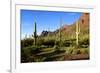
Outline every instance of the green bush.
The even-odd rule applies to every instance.
[[[55,40],[51,39],[49,40],[45,40],[42,44],[49,47],[53,47],[55,44]]]
[[[32,38],[28,38],[21,40],[21,45],[22,49],[24,47],[32,46],[34,41]]]
[[[84,39],[79,42],[79,46],[82,48],[88,48],[89,46],[89,39],[87,38],[88,39]]]

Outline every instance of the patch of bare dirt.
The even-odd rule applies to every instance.
[[[89,55],[87,54],[78,54],[76,55],[65,55],[64,60],[88,60],[89,59]]]

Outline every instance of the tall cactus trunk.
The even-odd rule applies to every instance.
[[[61,32],[62,22],[62,18],[60,16],[60,24],[59,35],[60,46],[61,48],[62,38]]]
[[[35,21],[34,28],[34,45],[36,45],[37,37],[37,30],[36,23]]]
[[[78,47],[79,43],[79,37],[80,29],[80,25],[78,21],[76,23],[76,44]]]
[[[78,47],[79,43],[79,35],[76,31],[76,44]]]

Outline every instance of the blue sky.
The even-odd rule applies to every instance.
[[[44,30],[54,31],[59,28],[60,24],[60,18],[62,21],[62,26],[66,24],[66,25],[70,25],[74,23],[75,21],[79,19],[82,14],[83,13],[75,12],[62,12],[50,11],[46,11],[32,10],[21,10],[21,31],[22,39],[27,33],[27,35],[31,35],[34,31],[34,24],[36,21],[37,25],[37,34],[39,34]]]

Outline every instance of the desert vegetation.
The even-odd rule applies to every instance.
[[[36,62],[42,62],[55,61],[59,61],[76,60],[88,60],[89,58],[89,52],[90,54],[89,49],[90,51],[89,46],[90,43],[88,42],[90,41],[89,36],[89,22],[88,17],[89,17],[89,13],[83,13],[80,19],[73,24],[71,25],[65,25],[57,29],[54,30],[56,31],[50,32],[52,31],[48,31],[46,30],[42,31],[41,35],[37,35],[37,24],[35,21],[34,26],[34,31],[32,35],[32,37],[27,37],[21,40],[21,63]],[[87,17],[88,19],[86,19]]]

